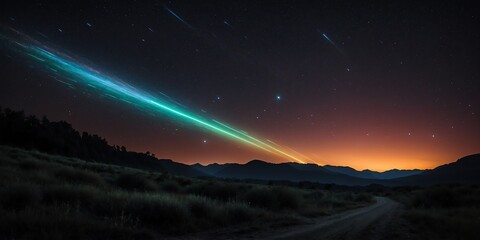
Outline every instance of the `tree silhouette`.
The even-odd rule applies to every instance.
[[[149,152],[144,153],[140,153],[128,151],[125,146],[112,146],[103,138],[95,134],[90,134],[86,132],[80,133],[72,127],[69,123],[64,121],[52,122],[44,115],[41,120],[34,116],[26,116],[23,111],[14,111],[8,108],[4,109],[0,107],[0,144],[23,148],[31,150],[32,149],[47,153],[79,158],[86,160],[139,168],[143,169],[163,171],[157,158]]]

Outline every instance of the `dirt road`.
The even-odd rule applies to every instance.
[[[386,239],[388,232],[388,225],[393,219],[397,213],[400,205],[392,200],[382,197],[375,197],[376,203],[370,206],[358,209],[349,210],[345,212],[320,219],[312,225],[305,226],[301,226],[283,231],[272,235],[263,239],[340,239],[344,240],[353,239]]]
[[[371,240],[386,239],[390,240],[403,239],[419,239],[413,237],[405,231],[405,225],[398,221],[401,209],[401,205],[393,200],[382,197],[375,197],[375,203],[369,206],[361,208],[353,209],[337,214],[325,217],[317,218],[308,224],[289,227],[269,229],[257,229],[253,231],[242,229],[212,232],[186,237],[173,239],[194,240],[202,239],[217,240],[223,240],[227,239],[232,240],[238,240],[267,239],[274,240],[286,239],[313,240],[317,239],[340,240]]]

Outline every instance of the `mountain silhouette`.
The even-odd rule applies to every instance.
[[[212,175],[215,177],[231,179],[246,179],[265,180],[288,181],[300,182],[301,181],[308,181],[329,184],[352,185],[367,185],[377,183],[379,182],[375,180],[358,178],[338,173],[327,170],[320,166],[313,164],[285,163],[271,163],[259,160],[253,160],[245,164],[224,164],[222,169]]]
[[[359,171],[347,166],[339,166],[325,165],[324,168],[334,172],[345,174],[351,176],[360,178],[373,179],[391,179],[409,176],[419,174],[426,170],[412,169],[414,170],[402,170],[394,169],[382,172],[380,172],[369,170],[365,170]]]
[[[188,176],[190,177],[205,176],[206,174],[200,171],[189,165],[173,161],[174,160],[166,159],[159,159],[158,161],[160,165],[165,171],[166,172],[176,175]]]
[[[215,163],[207,165],[203,165],[199,163],[195,163],[197,164],[191,165],[191,167],[205,174],[206,175],[213,176],[218,172],[223,169],[230,164],[221,164]]]
[[[381,180],[393,179],[397,176],[402,177],[421,173],[423,170],[391,170],[384,172],[377,172],[368,170],[358,171],[349,167],[341,167],[328,165],[324,166],[320,166],[315,164],[301,164],[292,162],[275,164],[259,160],[253,160],[245,164],[230,163],[222,164],[210,164],[205,166],[200,164],[190,165],[195,169],[213,177],[239,179],[275,180],[298,181],[309,181],[329,184],[356,185],[383,184],[390,184],[389,182],[385,183]]]
[[[459,159],[455,162],[450,163],[448,164],[442,165],[432,170],[423,172],[423,173],[417,175],[406,177],[396,179],[398,185],[424,185],[447,184],[480,184],[480,154],[472,154]]]
[[[270,163],[259,160],[253,160],[245,164],[230,163],[224,164],[212,164],[205,166],[196,163],[195,168],[207,175],[215,177],[233,179],[281,180],[298,182],[301,181],[308,181],[320,183],[354,186],[364,186],[372,184],[378,184],[388,186],[417,185],[452,184],[480,184],[480,154],[474,154],[460,159],[455,162],[443,165],[431,170],[399,170],[395,169],[382,172],[378,172],[369,170],[359,171],[349,167],[335,166],[320,166],[313,164],[285,163]]]

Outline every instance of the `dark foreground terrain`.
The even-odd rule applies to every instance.
[[[288,231],[271,236],[267,239],[387,239],[386,225],[389,224],[393,217],[397,217],[398,211],[400,204],[387,198],[381,197],[376,197],[373,205],[358,209],[354,209],[330,216],[321,218],[312,224],[305,226],[297,227]]]
[[[414,236],[418,239],[479,239],[478,231],[480,228],[480,187],[477,185],[465,185],[456,184],[452,185],[439,185],[426,188],[399,188],[392,192],[388,193],[390,197],[397,200],[403,204],[405,210],[401,216],[408,223],[406,231],[410,236]]]
[[[165,173],[154,172],[54,155],[4,146],[0,146],[0,233],[1,239],[249,239],[478,239],[477,231],[480,227],[480,188],[476,185],[440,185],[425,187],[388,187],[352,188],[323,188],[310,185],[306,188],[281,185],[277,183],[261,184],[215,179],[180,177]]]
[[[361,208],[357,208],[326,216],[311,219],[306,224],[234,235],[215,235],[214,239],[318,239],[341,240],[404,239],[413,239],[418,240],[429,239],[433,240],[442,239],[478,239],[478,230],[480,226],[480,188],[474,185],[469,186],[463,185],[444,185],[425,188],[414,188],[406,187],[391,189],[382,193],[383,197],[375,197],[375,203]]]
[[[191,236],[202,238],[211,238],[213,234],[223,232],[225,236],[270,229],[274,230],[286,226],[303,224],[317,217],[330,215],[350,209],[372,204],[372,198],[369,194],[350,191],[305,189],[283,186],[254,184],[219,180],[180,177],[163,173],[151,172],[115,165],[106,164],[18,149],[0,145],[0,229],[0,236],[4,239],[142,239],[187,238]]]

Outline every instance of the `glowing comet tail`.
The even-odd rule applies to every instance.
[[[65,84],[71,88],[75,85],[81,85],[106,96],[125,102],[142,110],[156,115],[158,114],[167,116],[175,121],[180,121],[223,137],[282,157],[297,162],[304,163],[303,158],[296,153],[288,149],[257,138],[241,130],[236,129],[228,124],[209,118],[203,117],[190,111],[166,98],[156,97],[144,91],[137,89],[121,80],[107,75],[100,72],[87,65],[83,64],[74,57],[48,47],[33,39],[13,29],[9,30],[14,33],[13,37],[0,34],[0,38],[10,47],[15,51],[35,62],[58,81]]]

